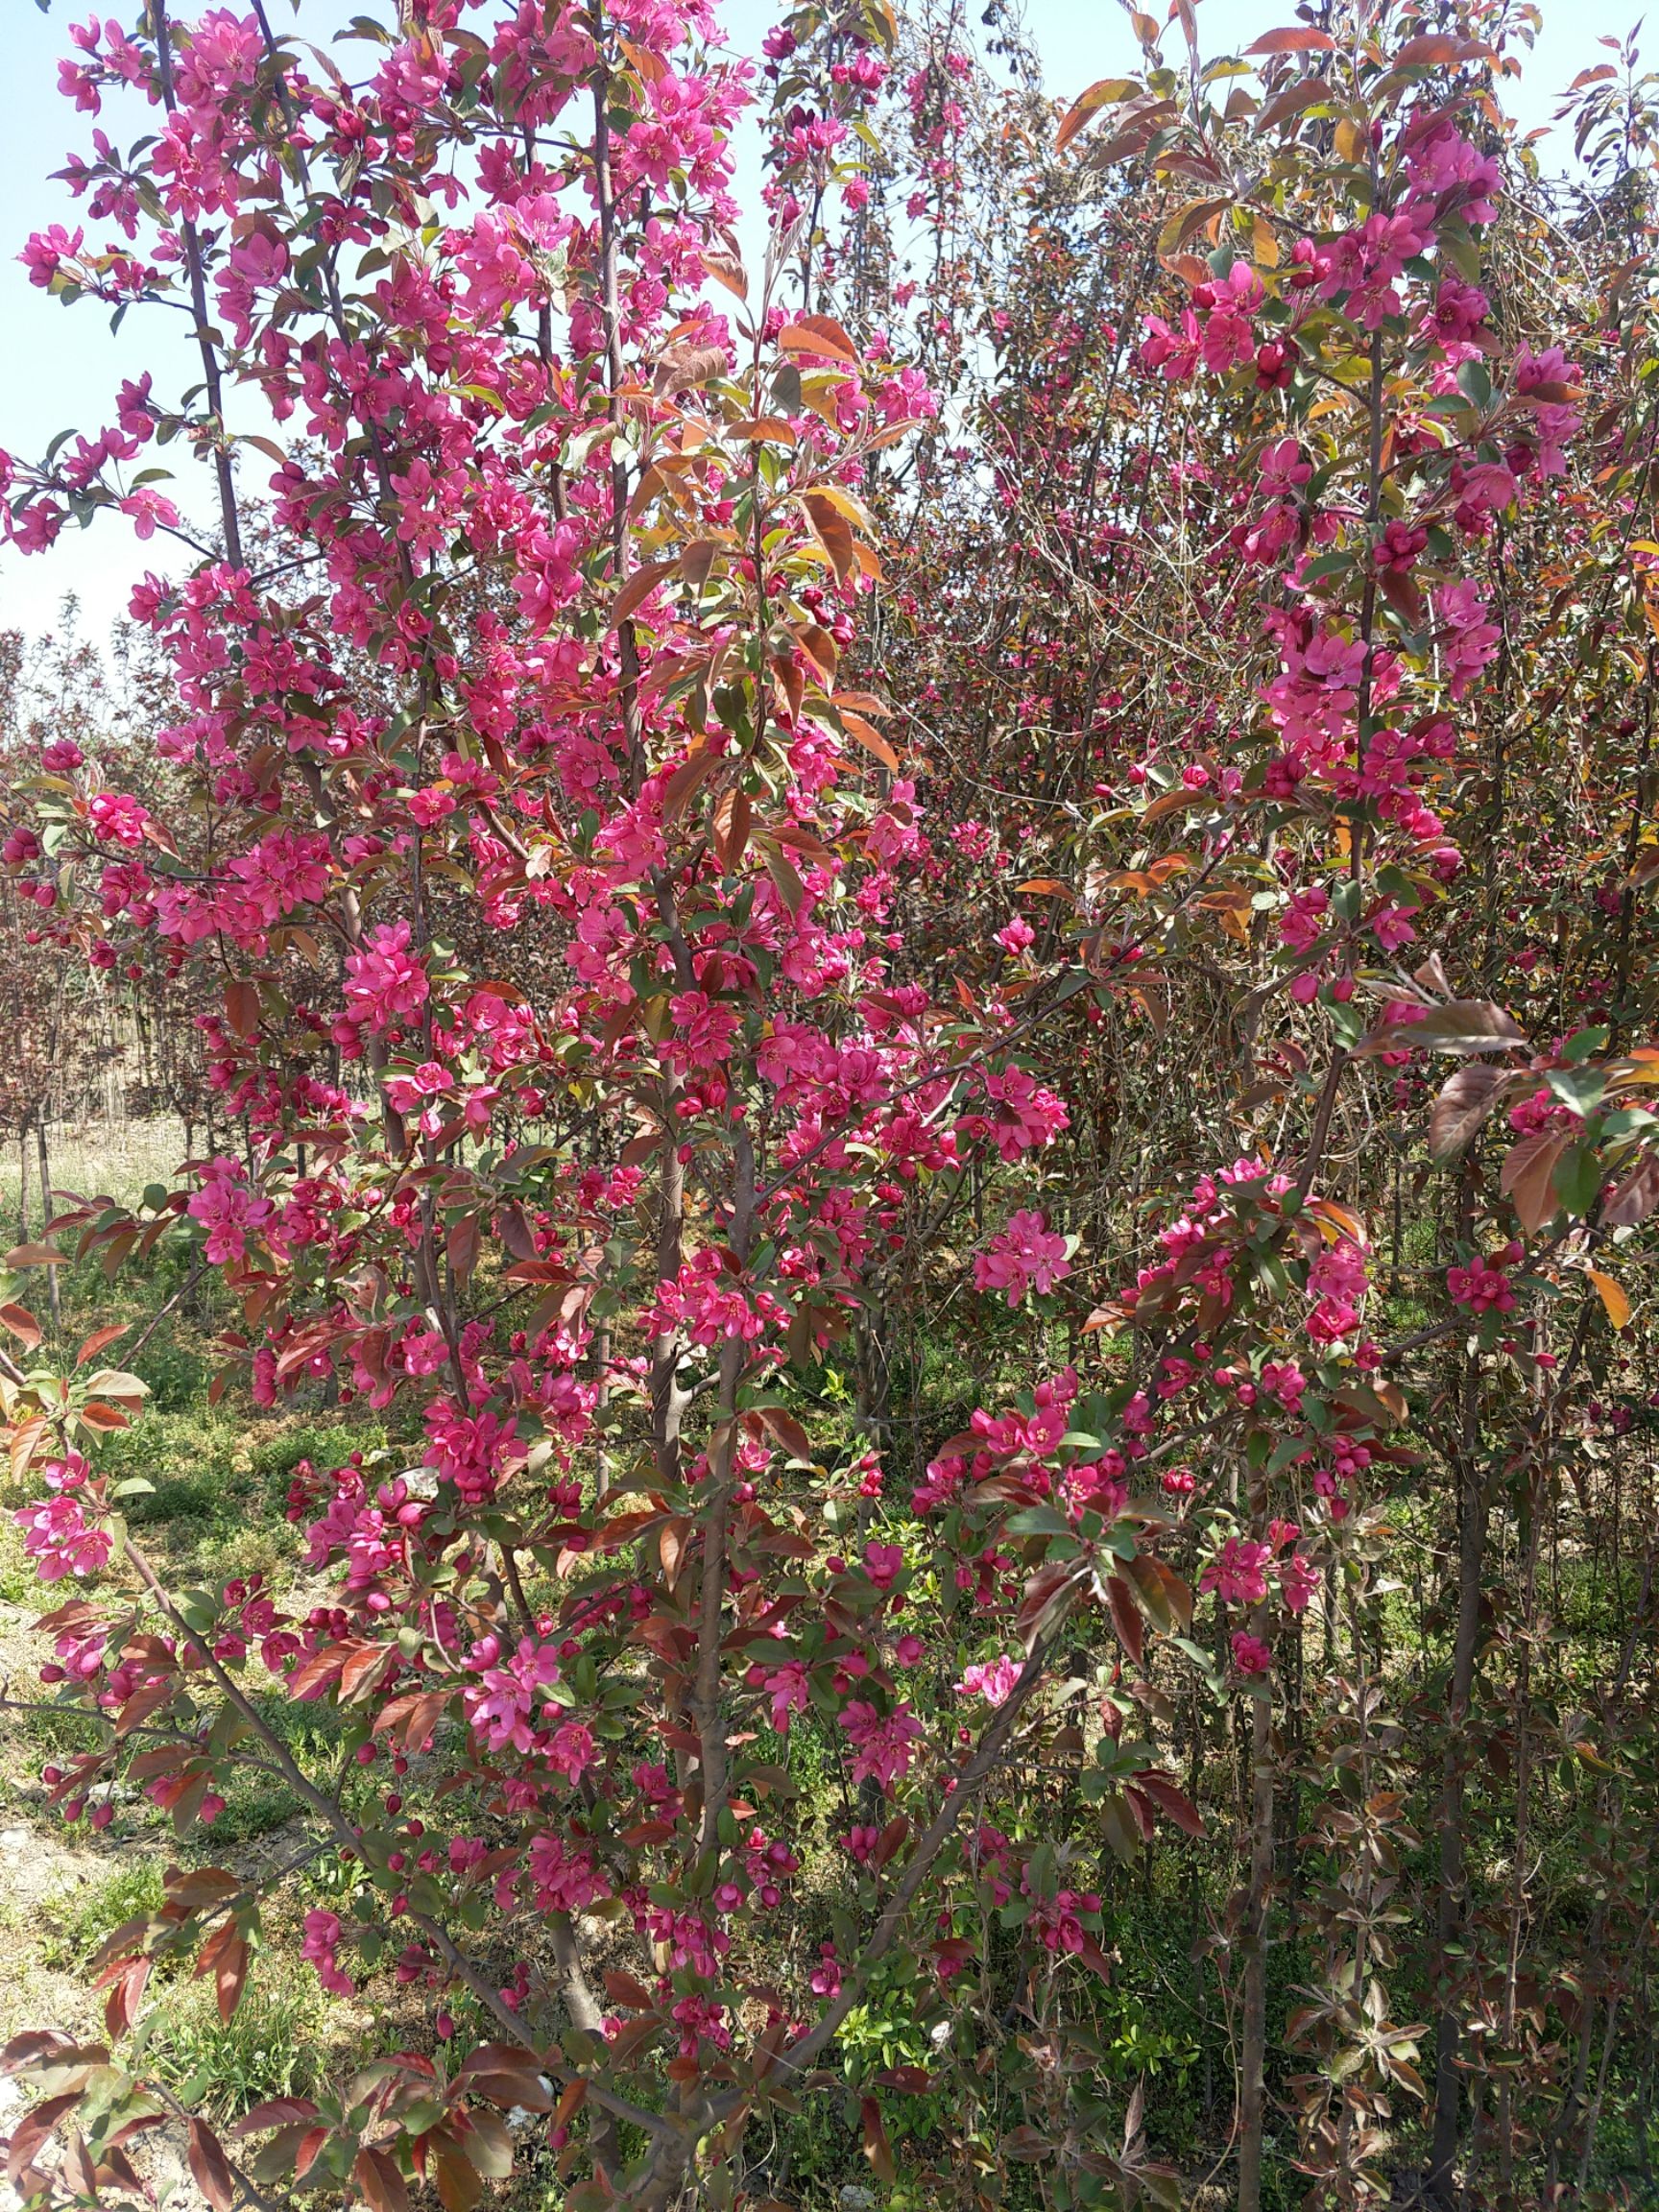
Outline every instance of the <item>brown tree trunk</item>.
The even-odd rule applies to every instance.
[[[1245,1960],[1238,2106],[1239,2130],[1238,2212],[1261,2212],[1262,2142],[1265,2107],[1267,1903],[1274,1869],[1274,1785],[1271,1694],[1263,1681],[1253,1699],[1251,1735],[1250,1866],[1243,1934]],[[1264,1605],[1252,1616],[1252,1632],[1263,1636],[1267,1624]]]
[[[1478,1370],[1472,1358],[1465,1366],[1462,1431],[1458,1455],[1458,1591],[1453,1671],[1448,1694],[1441,1790],[1439,1887],[1436,1920],[1436,1972],[1439,1984],[1435,2047],[1434,2102],[1427,2188],[1431,2200],[1447,2207],[1455,2203],[1460,2086],[1457,2065],[1461,2026],[1448,1988],[1453,1975],[1448,1952],[1458,1936],[1464,1919],[1464,1777],[1467,1767],[1467,1735],[1479,1637],[1480,1601],[1487,1527],[1487,1507],[1479,1466]]]
[[[556,1911],[548,1917],[553,1948],[570,2020],[586,2035],[602,2044],[604,2013],[589,1981],[575,1920],[571,1915]],[[612,2179],[619,2173],[622,2161],[618,2128],[614,2116],[595,2107],[589,2112],[589,2146],[596,2169]]]
[[[1527,1529],[1521,1586],[1519,1657],[1512,1699],[1512,1728],[1515,1745],[1516,1795],[1508,1902],[1508,1941],[1502,2025],[1503,2048],[1511,2055],[1517,2047],[1520,1965],[1528,1905],[1527,1861],[1530,1829],[1532,1763],[1529,1728],[1531,1662],[1536,1583],[1545,1482],[1542,1475],[1528,1470],[1525,1526]],[[1517,2144],[1514,2082],[1507,2073],[1500,2077],[1498,2095],[1499,2131],[1497,2148],[1500,2194],[1512,2199],[1515,2185]],[[1567,1371],[1576,1364],[1577,1345]]]

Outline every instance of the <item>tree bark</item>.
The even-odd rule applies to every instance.
[[[1463,1418],[1458,1461],[1458,1594],[1453,1669],[1448,1695],[1441,1786],[1439,1885],[1436,1922],[1437,2013],[1435,2046],[1434,2101],[1427,2188],[1431,2200],[1449,2208],[1456,2201],[1455,2169],[1461,2081],[1456,2065],[1460,2043],[1460,2020],[1450,1994],[1452,1976],[1449,1949],[1456,1940],[1464,1920],[1464,1776],[1467,1767],[1467,1736],[1479,1636],[1480,1597],[1487,1527],[1487,1507],[1479,1466],[1478,1372],[1472,1359],[1465,1367]]]
[[[1239,2133],[1238,2212],[1261,2212],[1262,2140],[1265,2111],[1267,1905],[1274,1867],[1274,1787],[1271,1694],[1264,1681],[1252,1700],[1251,1753],[1250,1869],[1243,1932],[1245,1960],[1238,2104]],[[1252,1633],[1264,1635],[1267,1625],[1265,1605],[1252,1615]]]
[[[555,1912],[548,1919],[554,1953],[570,2019],[583,2033],[602,2041],[604,2010],[589,1981],[575,1920],[570,1914]],[[589,2115],[589,2144],[595,2167],[613,2179],[619,2172],[622,2160],[617,2124],[614,2115],[597,2108]]]

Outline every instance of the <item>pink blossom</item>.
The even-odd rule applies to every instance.
[[[1581,1118],[1544,1083],[1510,1107],[1505,1118],[1511,1129],[1519,1136],[1533,1135],[1547,1128],[1562,1128]]]
[[[1306,1380],[1296,1362],[1264,1362],[1261,1375],[1262,1388],[1270,1394],[1287,1412],[1294,1413],[1298,1410],[1306,1388]]]
[[[1424,325],[1444,345],[1462,345],[1474,338],[1490,311],[1488,297],[1477,286],[1466,283],[1453,274],[1440,279],[1433,305]]]
[[[245,1258],[249,1233],[264,1229],[274,1214],[271,1202],[249,1186],[246,1168],[239,1162],[220,1155],[208,1161],[203,1170],[202,1188],[188,1200],[188,1214],[206,1227],[205,1257],[212,1264],[223,1264]]]
[[[348,955],[346,994],[353,1019],[363,1022],[375,1030],[383,1030],[421,1008],[429,998],[429,982],[423,967],[409,950],[413,933],[407,921],[379,926],[369,937],[365,950]]]
[[[1219,1553],[1208,1562],[1199,1580],[1202,1592],[1215,1591],[1226,1603],[1254,1604],[1266,1595],[1265,1567],[1270,1555],[1267,1544],[1236,1536],[1228,1536]]]
[[[1358,1325],[1359,1311],[1369,1286],[1365,1256],[1359,1244],[1344,1237],[1321,1248],[1309,1269],[1307,1290],[1315,1303],[1307,1324],[1310,1336],[1318,1344],[1332,1344],[1352,1334]]]
[[[595,1764],[599,1755],[597,1745],[590,1730],[582,1722],[566,1722],[558,1729],[547,1751],[548,1763],[564,1774],[573,1786],[579,1783],[588,1767]]]
[[[959,1695],[980,1695],[994,1708],[1000,1707],[1013,1692],[1022,1672],[1020,1662],[1004,1654],[990,1662],[971,1664],[965,1668],[961,1679],[953,1686]]]
[[[48,287],[66,260],[73,260],[81,254],[84,242],[84,231],[79,228],[71,234],[59,225],[55,225],[30,235],[20,257],[29,270],[31,283],[41,288]]]
[[[667,1048],[676,1065],[688,1069],[717,1065],[729,1060],[741,1022],[734,1007],[712,1000],[703,992],[697,989],[676,995],[669,1000],[674,1031]]]
[[[671,1334],[679,1328],[693,1344],[711,1345],[723,1341],[757,1342],[780,1312],[776,1300],[762,1292],[752,1301],[716,1248],[709,1245],[682,1264],[676,1281],[658,1284],[656,1308],[645,1324],[652,1335]]]
[[[763,1676],[763,1686],[771,1701],[771,1720],[774,1730],[781,1735],[787,1735],[793,1711],[806,1711],[810,1703],[807,1669],[802,1662],[792,1661]]]
[[[820,1961],[809,1974],[809,1985],[814,1993],[828,2001],[832,2000],[840,1994],[842,1979],[834,1944],[827,1942],[820,1946]]]
[[[873,1539],[866,1544],[864,1557],[866,1570],[878,1589],[884,1591],[891,1589],[904,1566],[904,1554],[902,1547]]]
[[[1281,920],[1281,939],[1290,950],[1301,954],[1310,950],[1319,937],[1330,903],[1329,895],[1323,886],[1313,885],[1292,893]]]
[[[141,488],[122,498],[120,504],[121,511],[133,519],[135,536],[142,541],[152,539],[157,527],[171,528],[179,525],[180,516],[178,508],[154,487]]]
[[[1157,315],[1147,314],[1144,319],[1145,337],[1140,350],[1140,361],[1144,368],[1161,373],[1168,382],[1184,382],[1192,374],[1199,357],[1201,332],[1195,315],[1189,309],[1182,312],[1178,330]]]
[[[1494,1262],[1478,1260],[1466,1265],[1454,1264],[1447,1271],[1447,1293],[1454,1303],[1465,1307],[1477,1316],[1489,1311],[1507,1313],[1515,1310],[1516,1298],[1508,1277],[1502,1266]]]
[[[1419,911],[1416,907],[1385,902],[1373,912],[1368,922],[1371,930],[1382,951],[1393,952],[1416,938],[1416,929],[1413,918]]]
[[[1101,1902],[1098,1894],[1061,1888],[1051,1897],[1036,1896],[1029,1887],[1028,1874],[1022,1874],[1022,1891],[1030,1900],[1027,1925],[1048,1952],[1075,1955],[1084,1951],[1088,1938],[1081,1923],[1081,1913],[1098,1913]]]
[[[540,1911],[557,1911],[568,1913],[585,1911],[611,1895],[610,1886],[596,1864],[590,1849],[543,1833],[531,1839],[528,1854],[528,1869],[535,1887],[535,1903]]]
[[[73,1452],[66,1458],[47,1463],[42,1477],[53,1497],[15,1511],[12,1517],[22,1532],[25,1552],[36,1562],[36,1571],[41,1581],[57,1581],[68,1575],[83,1576],[102,1570],[111,1552],[112,1539],[108,1531],[88,1523],[83,1492],[90,1471],[85,1460]]]
[[[305,1913],[301,1956],[313,1964],[324,1988],[335,1996],[348,1997],[355,1994],[355,1983],[337,1965],[336,1951],[342,1936],[342,1924],[338,1915],[323,1909],[313,1909]]]
[[[1287,498],[1310,480],[1312,469],[1294,436],[1287,436],[1262,449],[1258,465],[1257,487],[1262,496],[1268,499]]]
[[[228,865],[265,924],[272,923],[291,913],[298,905],[316,902],[325,897],[330,886],[329,849],[325,836],[284,830],[264,839],[248,853],[234,855]]]
[[[974,1286],[981,1290],[1005,1291],[1008,1307],[1016,1308],[1030,1287],[1046,1293],[1070,1273],[1065,1237],[1047,1232],[1043,1214],[1031,1209],[1013,1213],[1003,1230],[974,1259]]]
[[[854,1783],[874,1778],[885,1792],[910,1770],[914,1744],[925,1732],[906,1704],[884,1716],[872,1704],[863,1700],[852,1700],[843,1711],[839,1722],[855,1748],[850,1771]]]
[[[146,824],[150,819],[147,809],[135,799],[126,794],[106,791],[95,794],[88,803],[88,819],[94,833],[101,839],[135,848],[143,844]]]
[[[1306,1610],[1321,1580],[1319,1570],[1304,1553],[1294,1552],[1275,1565],[1285,1604],[1291,1613],[1300,1614]]]
[[[1124,1455],[1116,1450],[1109,1450],[1096,1460],[1075,1462],[1066,1469],[1062,1484],[1069,1511],[1077,1519],[1091,1510],[1109,1523],[1121,1515],[1127,1497]]]
[[[1443,627],[1441,648],[1448,683],[1454,699],[1462,700],[1479,672],[1497,655],[1503,633],[1487,619],[1488,609],[1473,582],[1462,580],[1443,586],[1434,595],[1434,610]]]
[[[504,1665],[487,1663],[494,1657],[493,1636],[475,1653],[486,1661],[479,1683],[465,1690],[463,1699],[470,1724],[493,1752],[510,1747],[521,1753],[530,1750],[533,1741],[532,1719],[537,1692],[558,1681],[561,1673],[556,1646],[521,1639],[515,1653]]]
[[[1046,1146],[1070,1120],[1067,1109],[1055,1094],[1037,1084],[1025,1070],[1016,1066],[983,1077],[985,1092],[998,1107],[990,1131],[1004,1162],[1012,1165],[1025,1150]]]

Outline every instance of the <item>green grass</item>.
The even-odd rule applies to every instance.
[[[125,1856],[101,1874],[47,1899],[43,1912],[49,1932],[39,1948],[43,1963],[60,1968],[84,1968],[108,1936],[127,1921],[160,1910],[165,1896],[159,1861]]]
[[[108,1196],[122,1204],[134,1204],[148,1184],[170,1181],[184,1153],[183,1122],[168,1117],[111,1123],[93,1122],[79,1130],[60,1124],[48,1130],[52,1189],[87,1197]],[[15,1139],[0,1153],[0,1218],[15,1225],[18,1210],[19,1156]],[[33,1134],[28,1144],[28,1216],[31,1236],[38,1236],[41,1223],[37,1155]],[[64,1201],[55,1199],[55,1210],[63,1211]]]
[[[51,1690],[37,1690],[32,1702],[28,1683],[15,1684],[13,1693],[30,1709],[8,1717],[40,1761],[92,1750],[100,1740],[101,1722],[83,1708],[55,1702]]]
[[[202,2104],[221,2119],[234,2118],[267,2098],[306,2094],[317,2085],[326,2062],[325,2004],[319,1984],[306,1969],[281,1970],[267,1960],[258,1962],[239,2008],[228,2022],[221,2019],[208,1984],[187,1984],[146,2023],[147,2058],[185,2104]]]

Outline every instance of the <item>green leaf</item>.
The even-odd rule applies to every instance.
[[[1569,1212],[1578,1214],[1586,1214],[1599,1191],[1602,1178],[1599,1157],[1592,1146],[1581,1143],[1574,1147],[1556,1166],[1553,1178],[1555,1191],[1561,1203]]]
[[[1593,1070],[1554,1069],[1545,1071],[1550,1090],[1575,1113],[1584,1116],[1594,1111],[1604,1095],[1606,1079],[1601,1071]]]
[[[1049,1506],[1039,1505],[1022,1508],[1014,1514],[1006,1525],[1007,1533],[1017,1536],[1046,1536],[1052,1538],[1072,1539],[1074,1532],[1062,1515]]]

